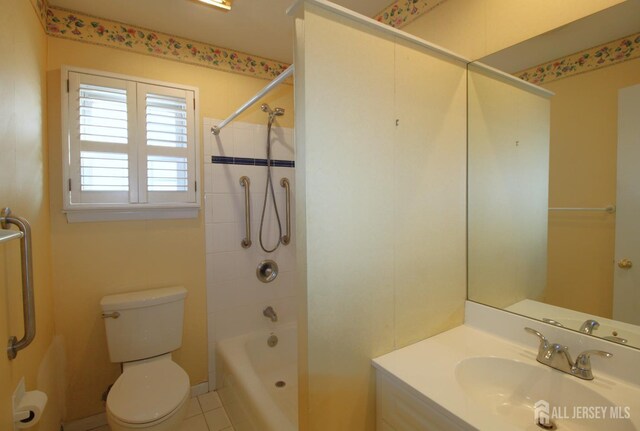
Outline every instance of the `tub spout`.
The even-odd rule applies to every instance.
[[[272,322],[277,322],[278,320],[277,314],[273,308],[272,306],[267,306],[263,311],[263,315],[266,317],[270,318]]]

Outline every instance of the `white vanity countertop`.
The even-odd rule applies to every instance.
[[[595,379],[591,381],[582,380],[538,363],[536,357],[538,340],[522,331],[524,340],[530,340],[532,348],[526,348],[520,345],[467,325],[463,325],[446,332],[374,359],[373,364],[375,368],[391,377],[421,400],[431,405],[439,406],[476,429],[497,431],[521,429],[540,430],[533,422],[534,414],[531,410],[531,421],[523,427],[516,427],[485,407],[480,406],[465,393],[456,376],[456,365],[465,359],[476,357],[496,357],[509,359],[540,368],[546,372],[553,373],[551,379],[572,379],[577,384],[595,391],[615,406],[629,406],[631,410],[631,420],[635,426],[640,429],[640,387],[623,382],[599,371],[600,358],[593,358],[593,371]],[[581,352],[571,351],[572,358]],[[539,400],[530,400],[532,404]]]

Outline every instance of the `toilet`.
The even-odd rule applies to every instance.
[[[111,362],[122,363],[122,373],[110,389],[106,404],[108,422],[112,431],[174,431],[179,429],[185,417],[190,393],[190,386],[188,374],[172,360],[171,353],[182,345],[184,303],[187,291],[182,287],[170,287],[106,296],[101,300],[102,316],[105,323],[109,354]]]

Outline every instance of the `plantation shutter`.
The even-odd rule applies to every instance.
[[[138,201],[138,194],[136,180],[131,178],[131,172],[136,170],[137,156],[135,145],[135,84],[129,81],[69,72],[69,112],[68,116],[69,174],[68,190],[70,203],[119,204]]]
[[[63,208],[69,222],[90,221],[194,218],[198,216],[200,201],[197,184],[199,156],[196,108],[197,89],[190,87],[86,70],[70,70],[63,66],[63,83],[68,94],[63,100],[63,159],[64,191]]]
[[[140,184],[140,202],[154,204],[175,202],[196,203],[196,160],[194,91],[137,83],[138,103],[138,129],[141,134],[141,142],[138,148],[138,180]]]

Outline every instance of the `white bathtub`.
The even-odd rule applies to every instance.
[[[219,342],[216,349],[216,361],[218,373],[218,392],[236,431],[297,431],[297,395],[298,391],[297,376],[297,333],[295,325],[284,325],[272,332],[266,331],[248,334]],[[276,347],[269,347],[267,340],[273,334],[279,339]],[[275,386],[279,382],[284,382],[285,386]]]

